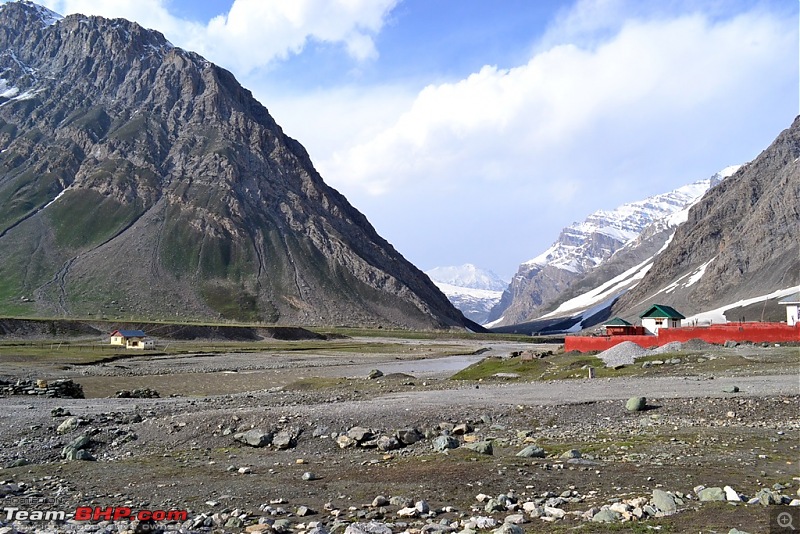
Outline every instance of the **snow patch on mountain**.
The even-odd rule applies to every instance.
[[[778,290],[768,294],[738,301],[721,307],[696,314],[686,318],[682,322],[683,325],[702,324],[714,324],[727,323],[727,319],[725,315],[725,311],[735,308],[747,306],[773,299],[785,297],[796,293],[798,289],[797,285],[789,288]]]
[[[652,257],[595,288],[563,303],[554,311],[542,316],[542,318],[556,317],[564,315],[571,311],[580,310],[602,303],[615,300],[621,291],[632,288],[634,282],[642,279],[652,266]]]

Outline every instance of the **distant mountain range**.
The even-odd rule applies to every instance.
[[[534,258],[522,264],[488,319],[493,327],[521,323],[538,318],[559,305],[572,293],[570,289],[626,247],[633,250],[648,240],[651,251],[654,242],[664,243],[669,235],[668,229],[676,227],[686,216],[688,207],[699,200],[705,192],[738,169],[733,165],[707,179],[698,181],[669,192],[650,197],[640,201],[624,204],[611,211],[597,211],[582,222],[573,224],[563,230],[552,246]],[[626,261],[610,271],[615,277],[632,266]],[[634,260],[643,254],[623,254]],[[625,264],[625,269],[618,271]]]
[[[491,271],[483,270],[471,264],[466,264],[461,266],[437,267],[425,272],[438,287],[443,291],[450,301],[470,319],[480,324],[486,322],[489,312],[499,301],[508,283]]]
[[[160,34],[124,20],[72,15],[65,18],[31,2],[9,2],[0,7],[0,311],[6,315],[257,321],[282,324],[392,326],[419,328],[478,327],[458,312],[431,280],[399,254],[342,195],[324,183],[301,144],[285,135],[265,108],[226,71],[194,53],[174,47]]]
[[[800,122],[799,118],[754,160],[746,165],[728,168],[688,191],[700,192],[706,183],[708,190],[696,199],[687,198],[683,208],[656,217],[633,239],[620,246],[604,261],[594,262],[598,256],[589,244],[597,233],[606,236],[612,233],[594,230],[581,239],[556,244],[546,253],[523,265],[503,298],[528,279],[543,284],[556,276],[553,272],[564,273],[565,285],[532,313],[521,317],[506,310],[504,320],[494,330],[504,332],[576,332],[594,326],[615,314],[634,322],[643,310],[654,303],[667,304],[678,309],[691,320],[701,322],[732,320],[785,320],[785,311],[777,301],[800,290],[800,163]],[[576,234],[573,227],[562,232],[562,237]]]

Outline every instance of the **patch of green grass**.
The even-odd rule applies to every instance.
[[[533,380],[548,380],[569,378],[588,377],[588,371],[585,366],[595,367],[598,378],[606,373],[605,368],[601,368],[603,364],[597,357],[589,355],[572,353],[562,353],[542,358],[526,360],[520,357],[516,357],[503,359],[494,357],[484,359],[454,375],[451,379],[458,380],[482,380],[491,379],[496,373],[511,373],[518,374],[522,379]]]
[[[139,201],[128,204],[123,204],[112,198],[87,189],[67,192],[64,196],[69,198],[63,202],[57,202],[48,209],[48,214],[53,222],[57,240],[63,247],[81,248],[99,244],[116,235],[136,219],[143,211],[143,207]]]

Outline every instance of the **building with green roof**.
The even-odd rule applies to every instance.
[[[654,304],[639,316],[643,327],[651,334],[657,334],[660,328],[677,328],[681,326],[681,321],[686,317],[670,306]]]

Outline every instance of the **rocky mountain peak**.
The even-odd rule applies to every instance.
[[[606,263],[620,251],[639,247],[642,242],[648,241],[647,250],[654,253],[653,244],[649,242],[653,236],[659,235],[660,242],[655,248],[659,248],[679,224],[685,220],[690,206],[699,201],[708,190],[736,171],[740,166],[730,166],[712,176],[645,199],[624,204],[612,210],[597,210],[581,222],[574,223],[563,230],[553,245],[541,254],[522,264],[502,298],[489,315],[488,320],[495,325],[508,325],[527,322],[556,307],[574,284]],[[627,261],[635,261],[628,268],[641,261],[638,254],[626,254]],[[624,269],[615,268],[609,271],[611,277],[619,275]]]
[[[228,72],[196,54],[172,46],[161,34],[124,20],[72,15],[60,20],[26,1],[0,7],[0,253],[5,258],[0,268],[0,308],[8,313],[197,318],[215,318],[309,324],[380,324],[421,327],[474,325],[464,318],[429,279],[394,250],[341,194],[324,183],[301,144],[285,135],[263,106]]]

